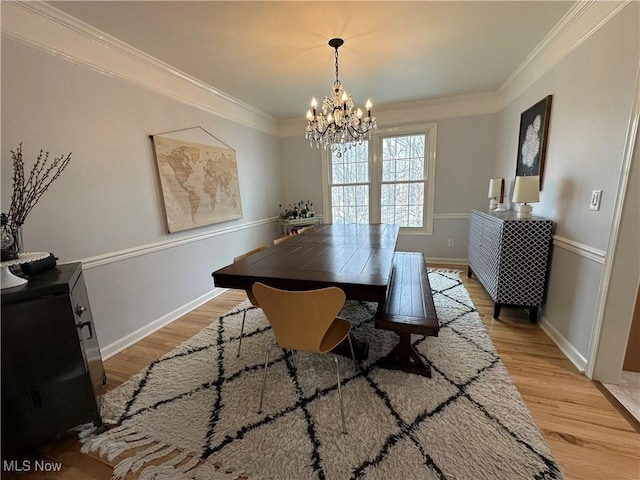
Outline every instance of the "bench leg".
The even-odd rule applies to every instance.
[[[431,371],[430,366],[426,365],[419,354],[415,349],[411,343],[411,334],[407,333],[399,333],[399,342],[388,355],[381,359],[380,365],[382,368],[399,370],[431,378]]]

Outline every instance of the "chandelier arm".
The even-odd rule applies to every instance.
[[[360,129],[352,125],[347,125],[347,129],[350,134],[354,139],[355,140],[360,140],[356,137],[367,135],[366,134],[371,131],[373,127],[369,124],[367,124],[365,129]]]
[[[312,129],[315,133],[316,132],[322,136],[326,135],[325,134],[329,129],[331,125],[329,123],[324,130],[322,130],[318,129],[317,124],[317,122],[313,122],[316,124],[314,125],[312,125],[310,121],[309,125]]]
[[[334,83],[332,96],[325,98],[322,105],[322,113],[316,112],[315,99],[312,103],[313,114],[309,111],[307,115],[308,123],[306,137],[317,146],[321,144],[337,152],[345,152],[354,143],[359,143],[371,137],[371,132],[377,128],[375,117],[371,116],[370,104],[367,102],[367,117],[361,118],[360,113],[353,113],[354,104],[351,97],[346,91],[339,80],[339,47],[345,42],[339,38],[334,38],[329,41],[329,46],[334,49],[336,79]]]

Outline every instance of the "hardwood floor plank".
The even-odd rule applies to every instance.
[[[457,265],[428,265],[437,268],[452,268],[460,271],[463,282],[468,290],[505,366],[548,444],[558,464],[568,480],[638,480],[640,476],[640,436],[592,382],[580,373],[538,326],[529,322],[526,312],[517,309],[503,308],[499,320],[493,320],[493,302],[476,279],[467,279],[466,270]],[[227,291],[143,340],[105,361],[109,390],[115,388],[154,360],[189,338],[246,298],[244,291]],[[30,455],[64,463],[63,471],[43,477],[28,473],[3,473],[3,478],[11,479],[92,480],[109,480],[113,471],[106,460],[79,453],[79,444],[71,433],[58,441],[44,445]]]

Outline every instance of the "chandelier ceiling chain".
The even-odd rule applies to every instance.
[[[325,96],[322,105],[321,111],[317,111],[317,100],[313,98],[311,104],[311,108],[307,113],[308,124],[305,137],[310,140],[310,145],[330,147],[339,156],[355,143],[360,143],[371,138],[371,132],[377,128],[375,117],[371,116],[372,101],[368,100],[366,105],[367,113],[366,118],[359,107],[355,112],[352,98],[344,88],[339,79],[339,68],[338,49],[345,42],[339,38],[333,38],[328,43],[335,51],[335,73],[336,79],[333,85],[331,97]]]

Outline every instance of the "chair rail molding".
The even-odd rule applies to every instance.
[[[434,217],[433,215],[434,220],[469,220],[471,215],[469,214],[471,213],[434,213]]]
[[[606,252],[557,235],[552,236],[553,245],[563,249],[577,254],[595,262],[603,265],[606,257]]]
[[[75,261],[81,261],[85,270],[86,270],[121,261],[140,256],[149,254],[183,245],[237,232],[251,228],[274,223],[277,221],[277,217],[271,217],[265,219],[241,224],[202,234],[187,236],[135,247],[91,257]]]
[[[2,36],[6,38],[76,64],[80,64],[102,74],[122,79],[170,98],[226,119],[272,135],[277,135],[277,122],[273,117],[103,32],[43,2],[2,2]]]

